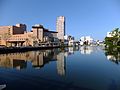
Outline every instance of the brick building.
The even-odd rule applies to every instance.
[[[37,45],[37,46],[41,44],[49,44],[58,43],[59,40],[57,38],[57,32],[52,31],[48,31],[50,30],[44,28],[43,26],[38,24],[33,26],[32,25],[32,30],[29,32],[27,32],[27,31],[26,27],[27,28],[25,24],[16,24],[16,26],[0,26],[0,45],[11,46],[32,46]]]

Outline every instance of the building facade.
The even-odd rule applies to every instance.
[[[33,34],[32,36],[39,45],[41,44],[45,45],[43,44],[49,45],[54,43],[55,44],[59,43],[59,41],[57,37],[57,32],[53,31],[50,31],[42,26],[42,25],[37,24],[37,25],[32,26],[32,30]]]
[[[65,35],[64,38],[64,44],[70,46],[75,46],[75,41],[73,36],[69,35]]]
[[[58,18],[57,16],[56,27],[56,31],[58,32],[57,35],[58,39],[63,40],[64,40],[65,32],[65,17],[63,16],[59,16]]]
[[[15,25],[11,26],[0,26],[0,35],[9,34],[9,35],[22,34],[26,31],[26,27],[27,28],[25,24],[17,24],[14,26]]]
[[[92,40],[94,39],[89,36],[84,36],[80,38],[80,45],[88,45],[92,44],[94,40]]]
[[[16,26],[0,26],[0,45],[11,46],[32,46],[36,45],[38,46],[42,44],[49,44],[49,45],[58,43],[59,42],[57,38],[57,32],[52,31],[48,31],[50,30],[44,28],[42,25],[38,24],[37,24],[33,26],[32,25],[32,29],[29,33],[28,31],[27,33],[26,26],[25,24],[16,24]]]
[[[21,34],[19,35],[24,34],[25,31],[26,33],[26,25],[24,24],[17,24],[14,26],[15,25],[11,26],[0,26],[0,45],[6,45],[9,38],[13,36],[14,35]]]

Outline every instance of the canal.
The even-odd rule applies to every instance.
[[[120,90],[120,67],[119,63],[120,57],[105,51],[103,47],[93,46],[83,46],[81,47],[73,47],[62,49],[57,48],[57,49],[44,50],[15,53],[4,54],[0,54],[0,90],[1,90],[3,84],[6,87],[2,90]]]

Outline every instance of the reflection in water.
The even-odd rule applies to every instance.
[[[64,53],[59,53],[57,56],[57,68],[58,74],[62,76],[65,75],[65,63],[66,65],[65,60],[66,62],[64,55]]]
[[[16,53],[4,54],[0,54],[0,67],[6,68],[10,68],[23,69],[27,68],[27,62],[29,61],[33,64],[31,64],[33,68],[39,69],[40,68],[45,67],[43,66],[51,61],[56,61],[57,59],[57,66],[58,74],[63,75],[65,74],[65,67],[66,57],[67,57],[72,54],[74,54],[74,51],[76,51],[80,50],[81,54],[90,54],[97,49],[97,48],[89,46],[83,46],[81,47],[77,47],[75,48],[71,47],[67,48],[64,50],[60,52],[60,49],[47,50],[35,51],[28,52],[22,53]]]
[[[74,53],[73,49],[74,51],[74,49],[72,46],[71,48],[67,48],[66,50],[60,52],[60,49],[46,50],[37,51],[33,51],[22,53],[16,53],[4,54],[0,54],[0,67],[7,68],[14,68],[19,70],[20,69],[26,69],[27,67],[27,62],[30,61],[32,66],[31,67],[38,69],[44,67],[44,65],[50,62],[51,61],[57,61],[57,70],[58,74],[63,76],[64,74],[65,76],[65,71],[66,67],[65,69],[66,62],[65,64],[66,60],[66,57]]]
[[[2,84],[4,85],[0,85],[0,90],[4,90],[2,89],[6,88],[6,84]]]
[[[119,64],[120,60],[120,53],[119,49],[115,49],[115,50],[112,48],[107,49],[105,50],[105,54],[108,60],[109,60],[117,64]]]
[[[95,46],[81,46],[80,49],[80,53],[83,54],[91,54],[93,52],[97,51],[99,49]]]
[[[80,49],[81,54],[91,54],[93,52],[93,48],[89,46],[82,46]]]
[[[27,67],[27,62],[25,60],[21,60],[13,59],[13,68],[20,69],[22,69]]]
[[[21,53],[0,54],[0,85],[6,85],[5,89],[9,90],[50,90],[48,89],[57,90],[120,90],[120,66],[113,63],[111,63],[107,60],[101,47],[95,46],[89,47],[91,46],[81,46],[83,47],[79,47],[73,48],[73,47],[62,49],[43,50],[37,51],[33,51]],[[112,55],[117,59],[119,59],[118,55],[119,53],[118,52],[108,51],[106,49],[106,56],[111,55]],[[90,55],[83,55],[83,53],[79,53],[84,51],[84,54],[88,54]]]

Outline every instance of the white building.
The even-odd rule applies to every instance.
[[[116,35],[118,33],[115,31],[111,31],[113,32],[107,32],[107,37],[112,37]]]
[[[85,42],[88,46],[89,45],[93,42],[93,38],[92,38],[89,36],[84,36],[80,38],[80,45],[83,45]]]
[[[57,16],[56,27],[56,31],[58,32],[57,35],[58,39],[64,40],[65,30],[65,17],[63,16],[59,16],[58,18]]]
[[[69,46],[74,46],[75,44],[75,42],[74,37],[73,37],[69,35],[65,35],[64,38],[64,44],[67,44]]]
[[[107,32],[107,37],[112,37],[112,33],[111,32]]]

